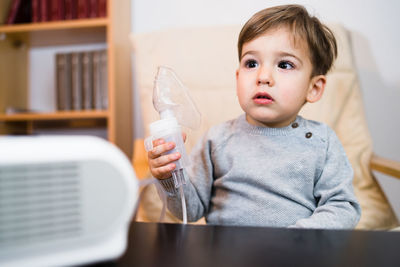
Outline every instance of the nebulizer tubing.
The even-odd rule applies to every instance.
[[[182,210],[182,214],[183,224],[187,224],[187,214],[186,201],[183,188],[183,185],[187,183],[185,183],[185,178],[183,173],[183,169],[178,169],[180,170],[174,170],[172,173],[172,174],[174,181],[183,181],[183,183],[182,183],[178,186],[180,194]]]
[[[161,65],[158,69],[154,83],[153,94],[153,104],[160,116],[160,120],[154,122],[149,125],[150,136],[145,139],[145,147],[148,152],[153,148],[153,141],[157,139],[163,139],[167,142],[175,142],[175,148],[165,153],[168,154],[179,152],[181,156],[180,160],[174,161],[176,168],[171,172],[173,180],[174,187],[179,190],[182,208],[182,215],[183,223],[187,224],[187,213],[185,196],[183,187],[186,183],[184,168],[187,163],[187,157],[185,151],[184,143],[182,135],[182,130],[180,124],[190,128],[195,129],[200,125],[201,116],[197,108],[188,93],[188,91],[177,76],[172,69]]]

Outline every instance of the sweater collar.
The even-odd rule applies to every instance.
[[[249,124],[244,113],[237,119],[237,127],[245,132],[253,135],[274,136],[284,136],[294,134],[296,130],[298,130],[303,124],[304,120],[301,116],[297,116],[294,122],[293,122],[289,125],[285,127],[277,128],[265,127],[261,126],[257,126]],[[297,123],[296,127],[291,126],[295,123]]]

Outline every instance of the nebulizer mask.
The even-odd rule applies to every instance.
[[[147,151],[153,150],[153,141],[161,138],[168,142],[174,142],[176,147],[165,154],[169,154],[179,152],[181,156],[180,160],[175,161],[176,167],[172,172],[175,188],[179,189],[182,202],[182,207],[183,223],[187,222],[185,198],[183,192],[183,187],[186,183],[184,168],[188,164],[183,139],[181,125],[195,130],[200,126],[201,120],[201,116],[197,108],[191,98],[187,89],[179,79],[172,69],[164,66],[160,66],[155,77],[153,92],[153,103],[154,107],[158,112],[160,116],[160,120],[154,122],[149,125],[150,136],[145,139],[145,147]]]

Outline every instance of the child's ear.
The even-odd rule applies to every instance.
[[[311,79],[310,86],[310,87],[307,94],[306,101],[312,103],[316,102],[317,101],[322,97],[324,90],[326,82],[326,76],[324,75],[317,75],[319,76],[315,76]]]
[[[238,79],[239,73],[239,69],[237,69],[235,73],[236,81],[236,94],[238,94],[237,90],[238,86]]]

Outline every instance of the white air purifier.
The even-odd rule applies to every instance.
[[[116,146],[100,138],[85,136],[36,136],[32,137],[0,137],[0,266],[70,266],[115,259],[122,255],[126,248],[128,232],[138,195],[138,183],[130,161]]]

